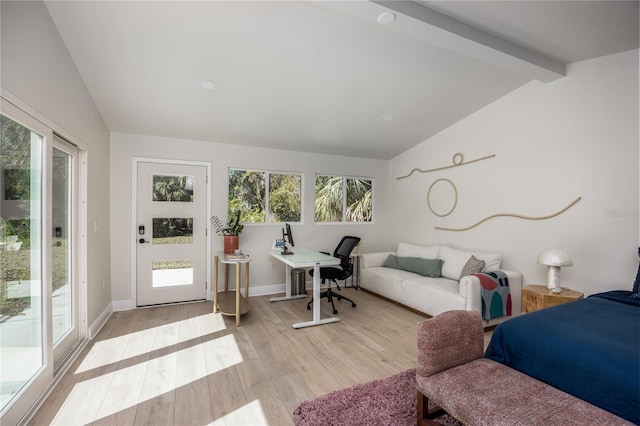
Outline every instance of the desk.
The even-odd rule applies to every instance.
[[[229,255],[219,251],[214,255],[214,275],[213,312],[217,313],[218,309],[223,315],[236,316],[236,326],[240,325],[240,316],[248,312],[251,308],[248,302],[249,292],[249,265],[250,259],[248,255],[243,259],[229,259]],[[218,294],[218,269],[219,263],[225,264],[225,291]],[[234,263],[236,267],[235,278],[235,291],[229,291],[228,284],[228,266]],[[245,294],[243,298],[240,294],[241,264],[245,264]]]
[[[320,319],[320,287],[321,283],[320,274],[320,267],[336,265],[340,264],[340,259],[316,251],[302,248],[292,247],[293,255],[281,255],[279,249],[269,251],[270,255],[282,262],[286,264],[286,296],[269,299],[272,302],[299,298],[299,296],[291,296],[290,281],[290,276],[291,268],[314,267],[313,282],[313,320],[306,322],[293,324],[293,328],[300,328],[330,323],[339,321],[339,318],[335,317]],[[305,295],[300,296],[305,298]]]

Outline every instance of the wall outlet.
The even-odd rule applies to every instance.
[[[103,289],[106,288],[106,280],[103,279],[102,286]]]

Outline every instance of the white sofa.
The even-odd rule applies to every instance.
[[[477,259],[486,262],[482,272],[500,270],[501,256],[496,254],[458,250],[444,245],[417,245],[400,242],[396,252],[360,253],[360,286],[369,291],[431,316],[435,316],[443,312],[453,310],[475,310],[481,312],[480,280],[473,275],[461,276],[462,270],[472,255]],[[443,261],[440,277],[429,277],[405,270],[391,268],[382,266],[390,255],[394,255],[399,258],[414,257],[425,259],[439,259]],[[522,276],[520,272],[501,270],[508,276],[512,306],[512,316],[521,315],[521,296]],[[484,321],[485,327],[497,324],[511,317],[507,316]]]

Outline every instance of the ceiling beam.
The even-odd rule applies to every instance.
[[[370,0],[371,2],[408,17],[413,21],[404,29],[430,43],[518,73],[543,82],[549,82],[565,76],[567,65],[465,23],[452,18],[413,1],[381,0]]]

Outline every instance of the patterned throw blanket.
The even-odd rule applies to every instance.
[[[487,320],[499,317],[512,315],[512,303],[508,278],[504,272],[500,271],[472,274],[479,278],[481,289],[482,311],[482,319]]]

